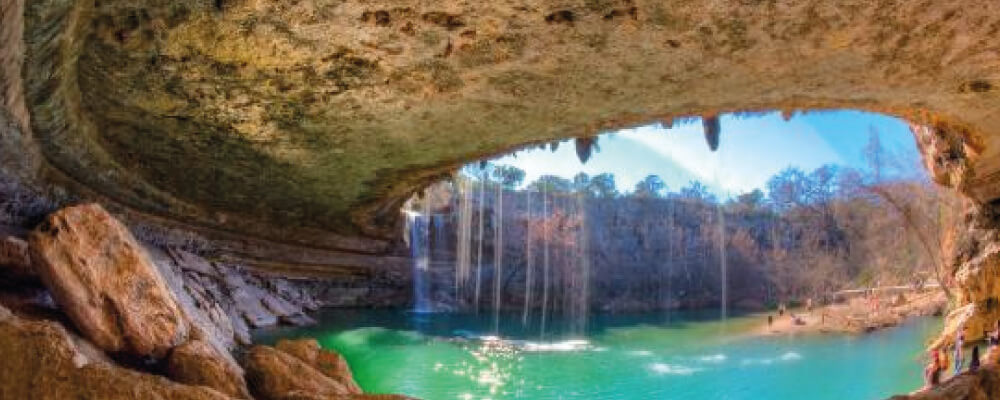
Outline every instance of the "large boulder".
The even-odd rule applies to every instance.
[[[210,387],[234,398],[247,399],[251,398],[245,383],[242,370],[222,355],[216,349],[206,342],[199,340],[192,340],[174,349],[168,359],[168,376],[175,381],[186,384]]]
[[[179,309],[174,298],[143,247],[138,244],[127,228],[96,203],[63,208],[52,214],[29,235],[33,265],[56,301],[84,336],[106,351],[127,353],[135,356],[161,358],[167,355],[170,349],[187,340],[189,325]]]
[[[44,320],[25,320],[0,307],[0,354],[4,360],[0,364],[0,399],[38,400],[89,399],[115,400],[154,399],[189,400],[224,400],[228,397],[212,389],[175,383],[165,378],[118,367],[108,361],[98,349],[94,348],[81,338],[75,337],[57,323]]]
[[[253,394],[260,400],[285,400],[299,398],[341,398],[355,394],[347,387],[322,373],[305,362],[292,355],[268,346],[254,346],[248,353],[244,362],[247,381]],[[306,394],[314,397],[301,397]]]
[[[362,390],[354,380],[352,373],[345,359],[336,352],[322,349],[316,339],[300,339],[298,340],[280,340],[275,347],[279,350],[292,355],[343,385],[351,393],[361,394]]]

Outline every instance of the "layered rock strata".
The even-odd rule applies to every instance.
[[[248,324],[236,329],[240,320],[255,327],[278,323],[306,323],[310,321],[303,309],[318,307],[306,292],[287,283],[277,285],[233,266],[218,264],[177,249],[147,251],[120,222],[95,203],[59,209],[31,233],[29,242],[6,239],[15,251],[4,249],[3,265],[28,262],[17,269],[30,277],[37,272],[46,291],[56,299],[48,314],[25,313],[2,306],[18,295],[0,288],[0,352],[5,359],[0,365],[0,398],[33,399],[93,398],[108,399],[161,398],[178,399],[252,399],[275,400],[308,399],[342,400],[351,399],[401,399],[405,397],[362,394],[342,357],[319,348],[316,342],[283,342],[280,349],[260,346],[251,349],[242,367],[230,352],[249,341]],[[24,250],[32,256],[24,260]]]

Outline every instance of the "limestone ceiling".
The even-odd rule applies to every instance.
[[[970,162],[959,183],[982,201],[1000,197],[1000,153],[1000,3],[994,1],[784,0],[570,0],[417,1],[301,0],[297,1],[167,0],[128,1],[8,0],[3,15],[7,30],[23,15],[23,84],[14,85],[8,68],[5,90],[24,89],[23,103],[30,117],[29,150],[40,153],[42,177],[152,215],[252,236],[339,247],[350,237],[391,237],[401,202],[413,191],[448,174],[464,162],[552,139],[593,135],[607,129],[688,116],[743,110],[853,108],[896,114],[931,127],[960,142],[959,155]],[[6,95],[6,112],[17,116],[16,96]],[[15,51],[22,44],[4,40],[4,51]],[[8,56],[5,68],[21,61]]]

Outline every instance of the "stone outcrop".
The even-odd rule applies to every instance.
[[[329,377],[298,358],[292,355],[268,346],[255,346],[248,352],[243,363],[246,370],[246,378],[252,392],[258,398],[264,400],[281,400],[295,398],[307,394],[316,398],[334,398],[338,396],[346,396],[354,394],[348,387]]]
[[[990,400],[1000,398],[1000,371],[994,365],[973,373],[967,372],[949,380],[937,387],[926,391],[921,391],[908,395],[894,396],[888,400]]]
[[[165,275],[172,278],[167,281],[177,281],[175,289],[185,293],[181,300],[182,304],[190,303],[191,308],[197,309],[197,313],[205,316],[204,322],[215,327],[214,331],[220,338],[219,342],[231,349],[235,343],[246,345],[251,343],[249,329],[272,326],[279,324],[304,325],[315,323],[305,312],[318,309],[318,305],[308,290],[281,278],[258,276],[237,264],[213,262],[187,251],[169,247],[166,251],[150,250],[160,267],[166,268]]]
[[[36,270],[60,307],[86,337],[108,352],[124,352],[135,356],[161,358],[166,356],[170,349],[186,340],[189,332],[189,324],[179,310],[173,294],[166,285],[143,247],[138,244],[126,228],[96,203],[65,208],[49,216],[30,236],[33,263]]]
[[[173,380],[184,384],[209,387],[234,398],[241,399],[250,399],[242,371],[239,367],[232,363],[215,348],[203,341],[197,340],[192,340],[173,349],[168,357],[167,375]]]
[[[246,354],[244,363],[247,373],[247,381],[256,399],[266,400],[416,400],[406,396],[381,394],[362,394],[342,359],[335,353],[320,349],[316,341],[304,340],[279,342],[279,348],[267,346],[255,346]]]
[[[305,291],[283,280],[259,277],[233,266],[219,264],[178,249],[143,248],[123,225],[99,206],[92,204],[66,208],[54,213],[30,235],[28,245],[16,248],[28,252],[49,292],[57,299],[60,310],[36,315],[6,309],[11,288],[0,291],[0,352],[5,360],[0,365],[0,398],[33,399],[93,398],[107,399],[146,398],[183,399],[406,399],[401,396],[363,395],[344,359],[334,352],[322,350],[316,341],[285,341],[279,345],[284,351],[262,346],[252,348],[246,358],[247,374],[231,356],[237,337],[232,321],[250,319],[245,308],[229,315],[221,303],[235,308],[238,302],[255,302],[276,321],[298,322],[288,317],[306,317],[302,308],[316,304]],[[64,318],[86,337],[79,337],[62,327]],[[120,367],[115,360],[126,362],[139,370]],[[160,363],[137,362],[163,357]],[[167,377],[150,374],[154,369]]]
[[[294,356],[344,386],[349,393],[358,394],[362,393],[361,389],[353,379],[353,375],[345,359],[334,351],[322,349],[316,339],[301,339],[297,340],[280,340],[274,347],[279,350]]]
[[[32,400],[91,399],[114,400],[155,399],[190,400],[224,400],[229,398],[214,390],[198,386],[191,386],[173,382],[163,377],[143,373],[116,366],[82,338],[75,338],[57,323],[43,320],[27,320],[12,314],[0,306],[0,354],[4,358],[0,365],[0,398]]]

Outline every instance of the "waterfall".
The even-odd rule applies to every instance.
[[[471,256],[471,225],[472,213],[470,195],[468,188],[468,181],[463,179],[459,183],[458,189],[459,193],[458,217],[457,228],[455,287],[455,300],[460,305],[467,302],[466,288],[470,274]]]
[[[668,225],[667,236],[668,246],[667,263],[668,267],[667,274],[667,286],[666,305],[665,309],[667,310],[668,320],[671,310],[673,298],[673,291],[674,253],[674,248],[675,242],[674,238],[675,224],[675,208],[676,200],[670,198],[668,205]]]
[[[413,264],[413,274],[414,312],[424,313],[433,311],[430,299],[430,289],[427,277],[430,261],[429,222],[428,215],[409,210],[406,212],[409,242]]]
[[[720,264],[721,286],[721,317],[724,321],[727,317],[728,299],[727,261],[725,221],[725,217],[721,200],[717,206],[718,238]]]
[[[577,333],[581,334],[585,333],[589,311],[589,296],[590,270],[589,247],[589,238],[588,234],[586,201],[585,197],[578,193],[576,197],[577,202],[576,207],[576,211],[580,220],[580,225],[577,234],[577,253],[575,257],[577,261],[577,270],[573,277],[576,277],[575,294],[575,307],[574,328]]]
[[[544,339],[545,333],[548,305],[550,273],[550,265],[549,242],[550,238],[549,229],[548,194],[547,187],[543,187],[543,200],[542,204],[543,208],[542,214],[543,220],[542,231],[543,241],[543,283],[542,287],[543,295],[542,297],[540,331],[541,335]]]
[[[499,313],[501,305],[501,301],[503,258],[503,220],[504,216],[503,209],[503,186],[498,184],[496,191],[496,197],[494,215],[494,269],[493,274],[494,286],[493,291],[494,297],[493,301],[494,321],[494,331],[499,334]]]
[[[485,206],[484,202],[485,198],[485,182],[486,176],[484,171],[483,176],[479,183],[479,196],[478,200],[479,204],[478,227],[478,245],[475,289],[474,302],[473,307],[477,314],[479,310],[481,289],[481,277],[482,273],[484,232],[484,222]]]
[[[524,192],[526,196],[525,249],[525,283],[524,304],[522,318],[522,325],[527,327],[529,317],[532,293],[533,255],[533,249],[531,224],[532,220],[532,193],[529,189]]]

